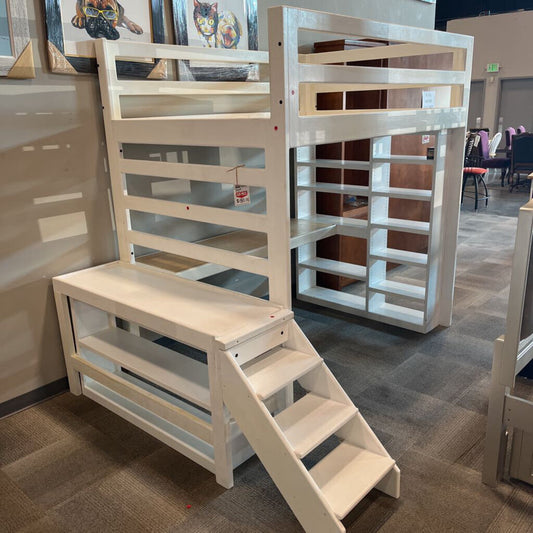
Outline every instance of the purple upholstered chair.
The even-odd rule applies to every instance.
[[[516,133],[517,134],[521,134],[526,132],[526,128],[522,125],[521,125],[517,128]]]
[[[487,169],[496,168],[501,169],[501,186],[504,186],[505,177],[510,166],[510,158],[505,157],[495,158],[491,158],[489,154],[489,147],[488,132],[481,130],[483,131],[479,131],[480,143],[479,151],[480,157],[480,164],[479,166]]]

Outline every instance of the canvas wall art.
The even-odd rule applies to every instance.
[[[163,16],[164,0],[89,0],[45,0],[49,60],[53,72],[70,74],[96,72],[96,62],[94,58],[93,40],[98,38],[149,43],[164,43],[164,21]],[[142,77],[153,76],[157,61],[148,60],[144,62],[120,61],[119,74]]]
[[[173,18],[176,44],[200,47],[242,50],[257,50],[257,0],[222,0],[205,2],[198,0],[173,0]],[[190,62],[180,62],[180,78],[184,79],[207,80],[242,80],[249,79],[257,73],[256,65],[243,65],[239,67],[228,68],[220,64],[205,64]]]

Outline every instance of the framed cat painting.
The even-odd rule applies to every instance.
[[[177,44],[213,48],[252,50],[258,50],[257,31],[257,0],[172,0],[174,29]],[[179,67],[180,79],[208,81],[240,81],[255,79],[258,74],[257,65],[244,64],[238,67],[228,67],[221,64],[209,64],[187,61],[181,61]]]

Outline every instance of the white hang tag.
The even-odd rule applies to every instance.
[[[234,185],[234,205],[239,206],[243,205],[250,204],[250,196],[249,187],[245,185]]]

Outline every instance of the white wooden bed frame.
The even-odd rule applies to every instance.
[[[494,487],[506,472],[505,465],[510,430],[512,430],[512,448],[509,467],[510,476],[533,484],[533,402],[520,397],[515,391],[516,376],[533,360],[533,334],[521,340],[521,332],[532,248],[533,230],[533,199],[520,209],[513,259],[511,281],[505,334],[495,340],[486,437],[483,476],[483,482]]]
[[[84,393],[215,473],[218,482],[229,489],[233,484],[233,469],[256,452],[306,531],[345,531],[341,520],[373,487],[398,498],[400,471],[294,321],[291,306],[290,250],[297,247],[299,297],[420,331],[451,322],[460,185],[473,39],[462,36],[280,6],[269,10],[269,53],[144,44],[99,40],[96,47],[120,258],[116,262],[54,278],[54,287],[70,388],[74,394]],[[136,196],[128,192],[127,175],[234,185],[236,173],[226,166],[125,158],[124,145],[129,144],[258,148],[264,150],[264,168],[239,168],[238,183],[265,189],[266,212],[258,213]],[[270,69],[270,82],[193,82],[117,79],[116,57],[159,58],[164,61],[186,60],[260,64]],[[314,107],[317,92],[436,86],[450,86],[451,107],[434,109],[319,112]],[[316,166],[370,169],[369,188],[338,188],[327,192],[368,194],[370,207],[369,224],[314,213],[315,193],[325,188],[313,178]],[[132,228],[131,211],[232,227],[235,231],[193,242]],[[190,116],[185,105],[176,116],[127,117],[122,98],[135,97],[212,98],[214,113]],[[369,240],[368,273],[347,264],[332,265],[315,257],[315,241],[334,234],[362,236]],[[302,29],[386,41],[387,46],[329,54],[298,54],[298,32]],[[454,54],[453,71],[424,71],[328,65],[377,57],[400,57],[442,52]],[[234,268],[268,278],[269,301],[198,282],[208,275]],[[371,162],[319,162],[314,159],[314,144],[372,138]],[[434,180],[432,191],[389,188],[390,163],[398,161],[411,164],[433,164]],[[350,268],[367,286],[364,303],[344,293],[325,293],[315,284],[314,271],[344,272]],[[435,161],[389,154],[391,134],[436,134]],[[416,223],[387,218],[389,197],[424,199],[432,203],[430,223]],[[408,287],[385,280],[385,261],[426,265],[425,289]],[[386,248],[387,230],[398,229],[429,234],[429,250],[425,256]],[[309,470],[303,462],[304,457],[334,435],[340,444]],[[150,265],[136,247],[166,254],[178,266],[170,273]],[[424,300],[424,312],[391,306],[385,298],[390,293]],[[205,359],[155,343],[150,339],[164,337],[205,353]],[[294,170],[297,219],[290,221],[290,170]],[[242,95],[255,95],[255,111],[242,110]],[[297,401],[293,401],[293,383],[297,381],[308,393]]]
[[[135,262],[134,244],[203,262],[203,266],[183,269],[177,274],[195,280],[230,267],[268,277],[270,300],[289,308],[291,303],[290,248],[298,247],[298,298],[423,332],[451,323],[460,186],[472,50],[470,37],[289,8],[270,11],[270,60],[266,52],[213,50],[161,45],[147,46],[135,43],[101,42],[97,45],[101,65],[100,76],[121,261]],[[119,150],[122,143],[241,147],[253,147],[265,150],[265,169],[242,168],[239,172],[239,183],[265,188],[267,209],[264,215],[140,198],[125,194],[121,174],[126,173],[233,184],[236,176],[223,167],[125,159]],[[134,57],[158,56],[170,60],[200,60],[208,58],[231,65],[237,61],[269,64],[270,83],[143,81],[117,80],[113,60],[119,55]],[[141,118],[123,118],[120,97],[136,95],[223,95],[237,99],[243,94],[265,95],[264,112],[204,114]],[[328,112],[315,110],[316,93],[441,86],[451,87],[450,106],[433,109],[396,109]],[[201,244],[165,239],[130,229],[129,209],[190,220],[221,224],[236,229],[232,235],[225,233],[225,248],[216,248],[216,239]],[[316,54],[298,54],[298,31],[307,29],[381,40],[396,44],[366,49]],[[367,268],[317,258],[315,241],[336,234],[368,239]],[[418,69],[339,66],[340,62],[440,53],[453,53],[453,71],[437,71]],[[368,195],[369,221],[315,214],[315,192]],[[370,162],[314,160],[314,144],[372,138]],[[390,163],[433,166],[433,186],[431,190],[390,188]],[[436,134],[435,159],[390,154],[390,135]],[[339,167],[370,170],[370,186],[364,187],[316,183],[315,167]],[[430,222],[391,219],[387,215],[389,198],[400,198],[430,202]],[[316,286],[316,270],[364,280],[366,288],[363,297]],[[387,234],[393,230],[428,235],[428,254],[418,254],[387,248]],[[425,268],[422,286],[386,280],[386,261]],[[294,223],[299,229],[291,234],[289,197],[290,149],[297,148],[295,165],[297,205]],[[258,244],[244,254],[231,252],[230,236],[236,248],[244,232],[254,232]],[[387,303],[395,294],[423,305],[421,309]],[[265,246],[268,258],[256,257]]]

